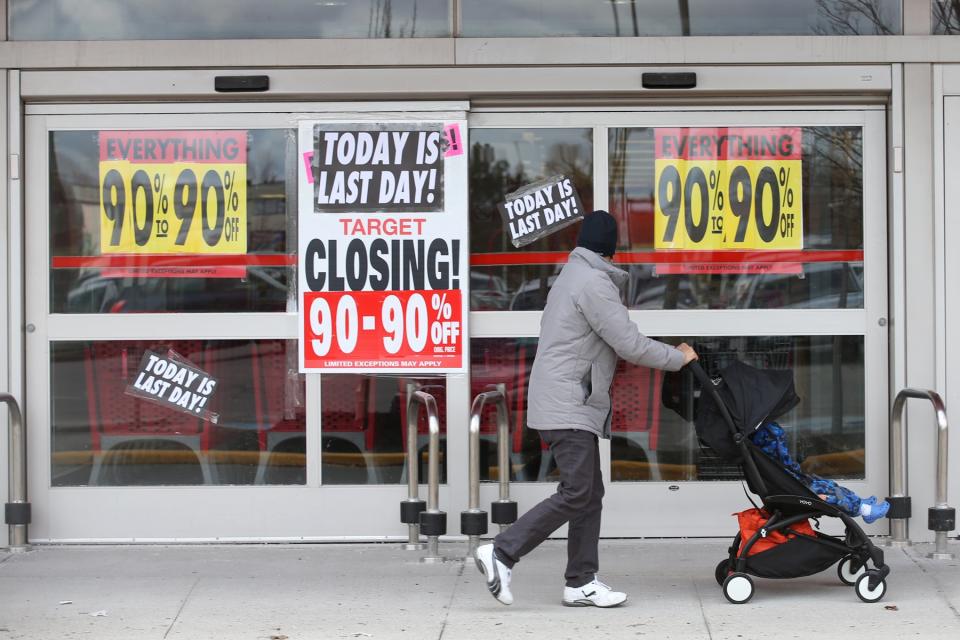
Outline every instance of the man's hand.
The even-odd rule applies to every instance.
[[[686,365],[692,361],[698,359],[698,355],[687,343],[682,343],[676,347],[684,354],[684,360],[683,364]]]

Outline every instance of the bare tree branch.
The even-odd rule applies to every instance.
[[[893,19],[884,15],[884,7],[888,4],[882,0],[817,0],[818,13],[823,20],[822,24],[814,25],[813,32],[822,35],[894,35],[896,28]]]

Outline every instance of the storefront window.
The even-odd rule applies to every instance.
[[[736,359],[761,369],[789,369],[793,371],[796,389],[802,401],[797,407],[777,420],[785,429],[790,449],[805,471],[830,478],[859,479],[864,477],[864,342],[861,336],[780,336],[776,337],[750,337],[672,338],[664,340],[675,344],[681,341],[691,343],[700,355],[702,364],[711,376]],[[620,361],[611,392],[613,411],[611,450],[611,476],[614,481],[732,480],[741,478],[738,466],[724,461],[711,451],[700,446],[691,418],[696,415],[698,401],[691,375],[683,372],[674,374],[634,366]]]
[[[304,485],[306,481],[306,397],[304,376],[298,373],[296,341],[269,339],[249,341],[207,341],[203,340],[52,342],[52,484],[56,486],[215,485]],[[446,379],[412,379],[380,376],[322,374],[321,379],[321,484],[394,484],[406,482],[406,429],[408,388],[420,389],[436,397],[440,419],[441,483],[446,478]],[[130,395],[130,386],[141,380],[138,370],[145,352],[167,353],[171,350],[217,381],[208,406],[208,419]],[[425,411],[420,412],[418,429],[419,471],[421,479],[427,479],[428,426]]]
[[[52,342],[52,484],[56,486],[196,485],[305,484],[305,401],[303,376],[297,372],[296,341],[279,340],[227,341],[181,340],[143,341]],[[206,408],[217,417],[209,419],[131,395],[129,387],[140,380],[139,368],[145,351],[160,353],[173,351],[218,382]]]
[[[778,4],[773,12],[769,0],[680,0],[656,0],[652,1],[620,0],[586,3],[575,0],[461,0],[462,35],[471,37],[577,36],[692,36],[757,35],[885,35],[901,34],[901,2],[897,0],[798,0]]]
[[[864,478],[864,369],[863,338],[859,336],[668,338],[662,340],[675,345],[685,340],[697,349],[703,365],[712,375],[736,359],[761,369],[793,369],[800,405],[778,421],[786,429],[792,452],[806,471],[831,478]],[[738,466],[721,461],[713,452],[700,446],[692,420],[698,403],[691,374],[671,373],[635,366],[620,360],[611,389],[611,477],[613,481],[727,480],[740,478]],[[506,385],[511,425],[511,481],[556,481],[556,466],[537,431],[526,428],[527,390],[538,339],[474,339],[471,344],[473,396],[490,383]],[[495,409],[488,407],[481,421],[481,480],[498,480]]]
[[[296,198],[295,130],[240,130],[236,131],[57,131],[50,133],[50,237],[51,269],[50,308],[52,313],[94,313],[288,311],[295,303],[292,253],[296,251],[295,208]]]
[[[609,128],[608,135],[609,211],[618,219],[620,240],[615,261],[631,275],[624,300],[631,309],[835,309],[864,308],[863,237],[863,135],[860,127],[720,128],[697,129]],[[470,184],[471,208],[471,307],[473,311],[542,310],[550,287],[576,241],[577,224],[519,249],[513,247],[496,207],[509,192],[544,177],[560,173],[572,176],[587,210],[593,209],[590,129],[489,129],[472,129]],[[696,204],[691,218],[710,225],[705,241],[716,235],[720,251],[694,245],[680,251],[663,247],[655,230],[672,191],[659,192],[655,142],[657,133],[720,138],[740,136],[752,144],[764,136],[772,139],[784,131],[797,138],[799,148],[793,160],[747,160],[739,163],[754,173],[747,182],[737,179],[737,161],[705,169],[702,182],[709,204],[697,189],[689,189],[711,215],[702,214]],[[738,220],[730,213],[736,205],[746,206],[745,229],[757,227],[757,219],[777,227],[771,231],[795,240],[787,246],[758,239],[737,246]],[[770,177],[768,183],[760,188],[760,168]],[[726,212],[727,229],[713,214]]]
[[[954,35],[960,33],[960,6],[953,0],[931,0],[932,20],[932,33],[936,35]]]
[[[662,238],[655,235],[657,198],[667,199],[655,179],[658,156],[655,144],[657,128],[613,128],[609,129],[610,211],[618,220],[620,233],[619,259],[631,275],[626,302],[633,309],[780,308],[863,308],[863,154],[862,129],[855,127],[803,127],[801,159],[792,166],[769,161],[779,202],[768,202],[763,208],[786,212],[795,195],[803,207],[793,211],[801,217],[799,251],[770,251],[777,247],[759,246],[760,250],[738,254],[737,261],[764,260],[755,264],[716,265],[710,252],[689,251],[681,255],[685,264],[676,264],[677,254],[657,246]],[[705,173],[714,184],[703,183],[712,201],[711,213],[731,210],[742,193],[752,185],[734,187],[737,176],[718,165],[705,165]],[[695,131],[729,136],[769,130],[712,128]],[[788,176],[793,168],[801,172],[800,193],[794,195]],[[731,240],[738,229],[721,229],[725,240]],[[699,268],[716,269],[710,274],[697,274]],[[759,196],[758,178],[754,180],[753,195]],[[758,160],[744,160],[741,165],[749,168]],[[771,271],[753,273],[747,266]],[[712,218],[709,234],[716,230]],[[686,191],[696,197],[696,188]],[[666,210],[666,202],[660,202],[660,209]],[[782,226],[789,222],[781,215]],[[686,140],[696,140],[693,132]],[[731,241],[726,246],[737,248]]]
[[[575,246],[578,226],[574,225],[518,249],[511,244],[497,207],[508,193],[537,180],[556,175],[564,175],[571,179],[586,210],[593,209],[593,170],[592,129],[480,129],[471,129],[471,153],[469,170],[471,266],[471,309],[475,311],[488,310],[514,310],[542,308],[543,300],[557,270],[557,265],[543,262],[542,252],[568,252]]]
[[[321,419],[322,453],[321,483],[326,485],[347,484],[394,484],[407,482],[407,442],[408,394],[414,390],[421,390],[433,396],[436,401],[440,426],[440,483],[446,483],[446,455],[447,409],[446,382],[444,378],[420,379],[344,374],[321,374]],[[425,483],[428,476],[428,456],[429,432],[426,410],[421,406],[418,412],[417,442],[420,480]]]
[[[441,37],[450,35],[450,0],[270,0],[169,0],[159,3],[149,0],[43,0],[8,0],[9,35],[11,40],[154,40],[284,38],[386,38]]]
[[[537,432],[526,427],[527,395],[529,376],[537,346],[537,338],[496,338],[492,339],[475,339],[471,341],[471,397],[475,397],[492,385],[504,385],[510,424],[510,480],[516,482],[531,482],[545,479],[545,449]],[[481,417],[480,434],[480,476],[482,481],[497,481],[500,477],[500,470],[498,466],[496,405],[488,402]]]

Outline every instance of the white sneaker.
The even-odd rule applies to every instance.
[[[578,588],[564,587],[563,605],[572,607],[587,606],[594,606],[603,608],[614,607],[619,605],[626,601],[627,595],[621,592],[612,591],[610,587],[596,579]]]
[[[475,562],[479,570],[486,578],[487,587],[491,594],[500,602],[505,605],[513,604],[513,597],[509,587],[511,578],[511,569],[494,556],[494,544],[487,544],[477,548],[475,555]]]

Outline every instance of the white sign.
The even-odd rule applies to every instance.
[[[300,168],[298,261],[299,299],[299,356],[301,372],[465,372],[469,288],[466,121],[410,120],[390,122],[355,122],[301,121],[299,139]]]

